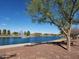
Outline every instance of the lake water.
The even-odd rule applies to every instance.
[[[50,36],[46,37],[35,37],[23,38],[16,38],[12,37],[8,38],[0,38],[0,46],[5,45],[11,45],[16,44],[29,43],[36,43],[47,42],[60,39],[61,38],[63,37],[60,36]]]

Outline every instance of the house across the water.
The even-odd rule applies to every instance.
[[[79,29],[73,29],[71,32],[71,37],[72,35],[75,39],[79,39]]]

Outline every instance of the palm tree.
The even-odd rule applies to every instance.
[[[35,21],[41,23],[47,23],[52,25],[53,24],[58,27],[61,32],[62,30],[67,40],[67,47],[69,52],[71,49],[70,45],[71,41],[70,37],[71,29],[73,22],[75,19],[74,20],[75,14],[77,14],[79,10],[79,0],[32,0],[28,6],[29,7],[27,7],[29,12],[32,16],[34,22]]]

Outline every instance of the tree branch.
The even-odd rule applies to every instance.
[[[60,6],[60,11],[59,11],[67,22],[68,22],[69,15],[60,5],[59,8]]]
[[[79,5],[73,13],[72,16],[73,18],[75,14],[79,9]]]
[[[72,5],[73,3],[70,14],[70,18],[72,18],[72,15],[76,4],[77,0],[73,1],[72,0]]]

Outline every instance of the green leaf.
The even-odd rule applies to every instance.
[[[56,3],[60,5],[62,5],[64,1],[65,0],[55,0]]]

